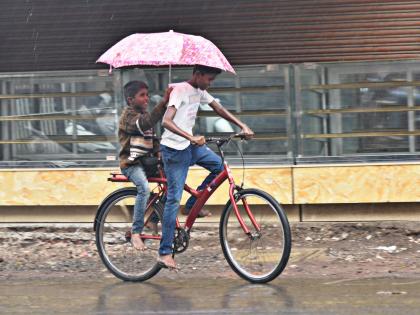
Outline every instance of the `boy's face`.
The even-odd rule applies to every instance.
[[[142,89],[141,89],[136,93],[134,97],[129,97],[128,100],[129,104],[135,108],[136,108],[142,111],[146,111],[148,106],[149,98],[148,89],[144,88]]]
[[[199,89],[204,90],[208,89],[213,81],[214,81],[217,75],[218,74],[204,74],[198,73],[196,82]]]

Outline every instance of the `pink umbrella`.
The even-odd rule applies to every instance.
[[[139,33],[128,36],[117,43],[104,53],[96,62],[106,63],[115,68],[126,66],[141,65],[152,65],[156,66],[169,65],[193,65],[198,64],[217,68],[236,74],[234,70],[220,50],[210,41],[200,36],[189,35],[172,31],[167,32],[157,33]]]

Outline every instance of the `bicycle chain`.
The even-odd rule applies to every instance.
[[[176,231],[173,244],[173,253],[181,253],[185,251],[188,248],[190,236],[183,228],[176,228]]]

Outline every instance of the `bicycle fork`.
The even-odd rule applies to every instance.
[[[261,229],[254,216],[250,209],[249,205],[245,197],[240,197],[239,193],[243,188],[235,185],[231,171],[229,167],[225,161],[225,166],[228,174],[229,184],[229,194],[234,210],[236,216],[245,234],[252,240],[258,239],[260,236],[260,231]],[[255,229],[257,233],[253,235],[244,221],[238,209],[237,202],[240,198],[243,205],[246,213]],[[237,191],[237,193],[234,192]]]

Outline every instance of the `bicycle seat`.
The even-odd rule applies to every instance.
[[[107,178],[109,179],[106,180],[113,182],[129,182],[129,179],[124,175],[120,173],[110,173],[111,176]]]

